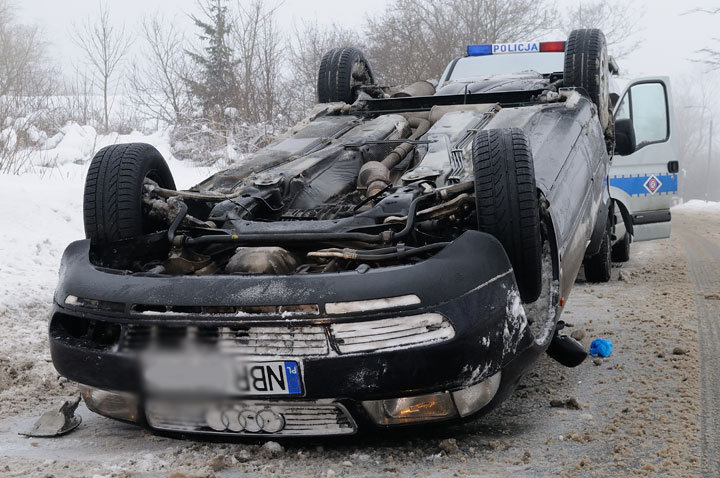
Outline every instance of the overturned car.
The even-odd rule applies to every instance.
[[[86,405],[100,414],[170,433],[269,436],[347,435],[361,430],[463,418],[487,412],[507,397],[523,374],[548,347],[568,366],[584,359],[584,351],[561,346],[567,338],[558,333],[558,318],[584,258],[602,239],[606,227],[607,175],[614,131],[609,114],[605,39],[599,30],[575,30],[564,46],[564,72],[509,76],[498,82],[481,78],[435,86],[424,81],[403,89],[376,86],[369,64],[357,49],[334,49],[322,59],[318,83],[319,104],[312,116],[237,166],[218,173],[189,190],[177,191],[165,161],[151,145],[117,144],[98,151],[90,166],[85,187],[84,215],[87,238],[70,244],[64,254],[50,325],[52,359],[59,373],[81,384]]]

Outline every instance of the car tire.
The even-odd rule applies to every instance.
[[[622,240],[618,242],[612,246],[612,262],[627,262],[630,257],[630,250],[631,238],[630,234],[626,232]]]
[[[603,130],[611,133],[609,86],[609,77],[608,58],[606,40],[602,31],[598,29],[576,29],[571,32],[567,40],[564,59],[563,86],[581,88],[585,90],[589,97],[598,108],[598,117]]]
[[[584,260],[585,277],[587,282],[606,282],[610,281],[612,263],[611,258],[611,248],[610,231],[606,230],[601,243],[599,251],[592,256]]]
[[[520,128],[484,130],[475,135],[472,149],[478,229],[492,235],[502,243],[515,272],[515,276],[522,300],[526,303],[534,302],[539,296],[541,289],[542,261],[539,209],[532,154],[527,137]]]
[[[158,230],[143,214],[142,191],[145,178],[153,179],[159,186],[169,189],[175,189],[175,184],[168,166],[161,154],[152,145],[141,143],[131,143],[107,146],[96,153],[89,167],[84,190],[84,223],[86,236],[94,243],[105,243],[134,237]]]
[[[351,104],[357,99],[359,86],[374,84],[374,77],[369,64],[360,50],[350,47],[333,49],[324,54],[320,64],[317,86],[318,103],[343,102]]]

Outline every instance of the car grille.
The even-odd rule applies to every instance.
[[[136,324],[125,325],[120,344],[120,350],[141,350],[153,345],[174,347],[191,343],[211,346],[222,352],[242,355],[303,357],[308,356],[324,356],[330,353],[332,340],[336,353],[347,354],[387,350],[419,346],[452,339],[456,333],[448,319],[436,312],[417,315],[374,320],[333,323],[325,325],[249,325],[225,326],[142,325]]]
[[[216,346],[219,350],[225,352],[252,355],[271,355],[304,356],[327,355],[329,350],[325,327],[321,326],[226,326],[212,327],[137,325],[127,325],[121,346],[125,349],[143,349],[154,343],[165,345],[179,345],[187,341]]]
[[[145,411],[147,420],[150,426],[159,430],[230,436],[309,436],[332,435],[348,435],[356,432],[357,426],[347,410],[341,404],[330,401],[299,401],[295,402],[269,401],[231,401],[215,402],[207,401],[183,402],[155,399],[145,401]],[[226,411],[259,413],[264,410],[270,411],[273,415],[282,417],[282,430],[269,432],[261,429],[254,420],[252,428],[247,422],[245,428],[232,426],[226,422],[227,427],[211,427],[206,418],[207,414],[210,409],[218,411]]]

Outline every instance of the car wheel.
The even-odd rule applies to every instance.
[[[631,238],[630,234],[626,232],[622,240],[616,243],[612,248],[612,262],[627,262],[630,257],[630,250]]]
[[[607,229],[601,243],[599,251],[594,255],[584,260],[585,277],[588,282],[608,282],[610,279],[612,262],[611,257],[610,233]]]
[[[319,70],[317,86],[318,103],[341,102],[352,104],[357,98],[359,86],[374,84],[374,77],[369,64],[361,51],[355,48],[347,47],[333,49],[327,52],[322,58]]]
[[[129,143],[112,145],[104,148],[96,153],[89,167],[84,190],[84,222],[86,237],[95,242],[110,242],[134,237],[157,230],[143,213],[142,192],[143,184],[146,178],[153,179],[159,186],[169,189],[175,189],[175,184],[168,166],[161,154],[152,145],[141,143]]]
[[[519,128],[480,131],[475,137],[472,148],[478,226],[479,230],[491,234],[501,242],[513,267],[522,300],[526,303],[534,302],[539,296],[541,290],[542,256],[538,199],[531,150],[525,133]]]
[[[603,130],[608,131],[610,124],[609,73],[606,40],[602,31],[598,29],[578,29],[572,31],[567,40],[564,59],[563,86],[583,88],[598,108],[598,117]]]

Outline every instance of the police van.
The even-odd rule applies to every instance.
[[[616,124],[629,121],[629,130],[634,137],[635,151],[628,155],[614,155],[609,176],[609,191],[615,205],[613,260],[628,261],[630,242],[658,239],[670,237],[671,225],[670,207],[678,193],[678,174],[679,168],[670,81],[668,77],[647,77],[633,80],[623,88],[612,87],[618,82],[611,81],[611,98],[614,102],[614,113]],[[619,142],[627,139],[618,137]]]
[[[623,88],[618,77],[619,69],[612,57],[608,57],[609,109],[614,113],[617,145],[608,179],[608,191],[610,198],[611,259],[616,262],[628,261],[631,242],[666,238],[670,236],[670,208],[678,192],[678,165],[671,88],[669,77],[654,77],[640,78],[627,82]],[[517,87],[518,73],[528,73],[527,82],[539,74],[562,87],[565,54],[565,41],[469,45],[465,56],[452,59],[440,78],[439,86],[456,81],[478,80],[472,84],[483,89],[467,93],[506,91]],[[624,155],[618,153],[624,150],[633,152]]]

